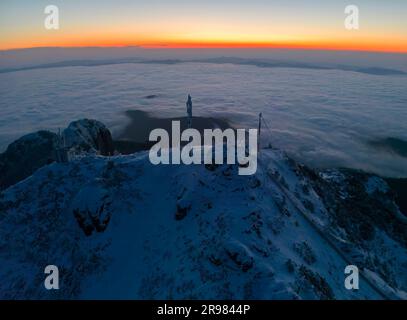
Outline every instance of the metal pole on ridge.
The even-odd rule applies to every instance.
[[[188,93],[188,98],[186,103],[187,111],[187,122],[188,128],[191,128],[192,126],[192,99],[190,95]]]
[[[259,113],[258,128],[258,133],[257,148],[259,154],[260,151],[260,139],[261,129],[262,113]]]

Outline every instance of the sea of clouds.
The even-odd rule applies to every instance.
[[[220,63],[189,62],[185,63],[128,63],[93,66],[71,66],[0,73],[0,152],[5,150],[8,144],[24,134],[41,129],[56,130],[66,127],[69,122],[86,117],[103,121],[117,137],[128,121],[124,113],[126,110],[135,109],[147,111],[159,117],[182,116],[186,113],[185,103],[187,94],[192,94],[194,115],[226,118],[239,128],[257,128],[258,113],[262,112],[272,131],[263,128],[262,145],[270,143],[285,150],[296,159],[314,167],[352,167],[392,177],[407,177],[407,158],[388,149],[376,148],[368,142],[393,137],[407,142],[407,75],[376,75],[337,69],[289,68],[284,67],[264,68],[252,65]],[[155,98],[145,98],[156,94]]]

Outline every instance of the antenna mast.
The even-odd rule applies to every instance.
[[[260,151],[260,141],[261,129],[262,113],[259,113],[258,128],[258,137],[257,144],[258,154]]]

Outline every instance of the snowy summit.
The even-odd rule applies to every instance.
[[[400,212],[386,183],[378,177],[351,170],[315,171],[297,163],[277,149],[262,149],[259,155],[257,173],[252,176],[238,176],[238,165],[152,165],[146,152],[108,157],[95,154],[86,154],[64,163],[53,162],[40,168],[24,180],[0,192],[0,298],[54,299],[58,298],[115,299],[392,299],[407,298],[407,256],[406,217]],[[43,288],[44,268],[48,265],[58,265],[60,276],[60,289],[48,291]],[[360,274],[359,290],[347,290],[344,285],[344,268],[349,265],[357,265]]]

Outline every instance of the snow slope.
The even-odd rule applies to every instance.
[[[377,225],[374,234],[366,241],[351,235],[346,224],[339,226],[331,208],[324,201],[327,195],[317,188],[317,182],[336,186],[331,180],[342,174],[333,170],[312,177],[309,170],[290,159],[280,150],[264,149],[259,156],[259,167],[254,176],[238,176],[237,165],[208,166],[202,165],[151,165],[146,151],[127,156],[104,157],[92,155],[80,157],[68,163],[54,163],[40,169],[32,176],[0,193],[0,298],[135,299],[396,299],[406,299],[407,282],[406,278],[407,258],[406,246],[399,237]],[[344,286],[344,266],[353,263],[361,269],[360,290],[348,291]],[[46,291],[43,285],[45,265],[58,265],[60,273],[60,290]],[[376,180],[367,184],[366,191],[377,197],[376,191],[385,195],[386,189]],[[346,199],[346,195],[336,191],[334,197]],[[393,218],[402,220],[404,216],[399,212]]]

